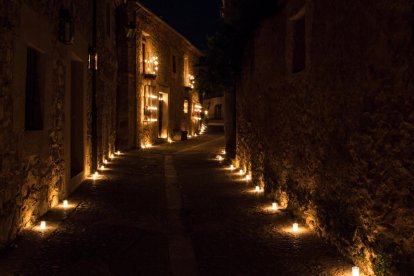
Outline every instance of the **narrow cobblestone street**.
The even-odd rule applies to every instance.
[[[98,180],[85,182],[69,197],[71,209],[55,208],[44,217],[48,224],[48,229],[42,233],[35,228],[22,232],[14,245],[0,257],[0,275],[223,275],[350,275],[351,264],[346,262],[331,248],[308,229],[295,234],[288,233],[293,220],[285,211],[269,211],[270,202],[258,194],[235,173],[227,169],[222,162],[215,160],[215,156],[222,150],[224,141],[222,133],[212,133],[186,141],[161,145],[145,150],[138,150],[125,153],[111,161],[108,168]]]

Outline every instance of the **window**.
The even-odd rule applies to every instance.
[[[43,120],[42,91],[41,86],[42,82],[41,61],[41,54],[34,49],[28,47],[27,52],[26,77],[25,98],[25,130],[43,130]]]
[[[186,115],[188,112],[189,103],[187,99],[184,100],[183,111]]]
[[[292,67],[292,73],[296,73],[301,71],[305,69],[306,65],[306,42],[305,13],[303,8],[302,10],[292,21],[293,40]]]
[[[106,6],[106,28],[107,36],[110,37],[111,35],[111,8],[110,3],[107,3]]]
[[[173,54],[172,59],[172,72],[175,73],[176,73],[176,58]]]
[[[223,119],[222,118],[222,105],[220,104],[216,105],[215,104],[214,115],[214,119],[219,120]]]
[[[142,54],[143,70],[143,74],[146,74],[146,62],[147,58],[146,54],[147,56],[146,49],[146,45],[144,42],[142,45]]]
[[[190,86],[189,77],[189,62],[188,57],[185,56],[184,59],[184,72],[183,76],[184,80],[184,86]]]

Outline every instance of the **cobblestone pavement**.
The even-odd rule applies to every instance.
[[[102,178],[96,181],[87,180],[69,198],[72,209],[55,208],[43,218],[48,221],[48,229],[43,234],[35,229],[23,231],[12,248],[0,254],[0,275],[172,275],[175,260],[174,255],[179,253],[180,244],[173,250],[169,247],[170,231],[169,223],[171,211],[165,195],[164,162],[171,156],[182,201],[180,213],[192,242],[199,274],[204,275],[350,275],[350,264],[340,258],[336,252],[308,230],[292,235],[288,230],[293,220],[285,211],[271,212],[265,208],[270,204],[264,197],[257,194],[238,176],[225,169],[223,165],[213,158],[221,151],[224,142],[223,135],[213,133],[187,141],[157,146],[149,150],[130,151],[112,161]]]

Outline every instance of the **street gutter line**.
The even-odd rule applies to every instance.
[[[173,164],[173,159],[172,155],[167,155],[164,160],[165,176],[165,184],[167,215],[168,235],[169,252],[171,271],[172,275],[176,276],[187,275],[198,275],[197,266],[194,251],[193,251],[191,239],[186,230],[181,217],[182,203],[180,189],[175,168]]]

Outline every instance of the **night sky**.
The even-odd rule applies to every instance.
[[[206,41],[206,37],[214,34],[220,19],[220,14],[221,0],[141,0],[140,2],[151,10],[188,39],[196,46],[201,49],[205,48]]]

